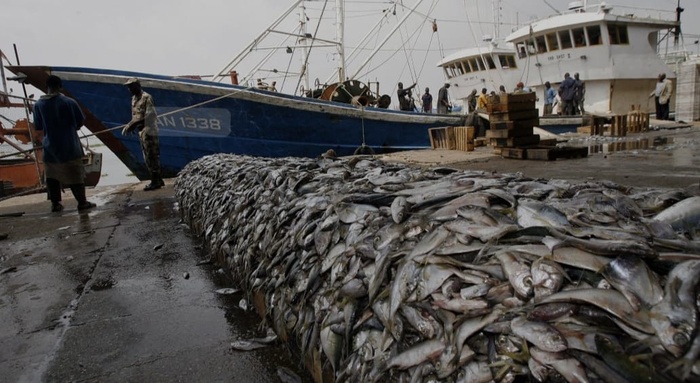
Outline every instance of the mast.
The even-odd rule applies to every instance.
[[[305,11],[306,9],[303,2],[299,4],[300,30],[300,35],[304,37],[301,37],[304,55],[301,59],[302,61],[301,76],[304,83],[304,89],[310,89],[310,83],[308,66],[310,51],[307,38],[308,34],[307,29],[307,16]]]
[[[679,43],[679,37],[681,33],[681,14],[684,10],[685,9],[680,7],[680,0],[677,1],[676,16],[676,20],[677,24],[675,28],[674,29],[674,47],[677,47]]]
[[[298,5],[305,0],[296,0],[293,5],[267,28],[242,50],[222,69],[216,75],[215,79],[229,76],[229,71],[239,64],[242,59],[262,40],[268,35],[292,12],[296,9]]]
[[[407,12],[394,28],[393,28],[385,38],[373,51],[369,56],[358,68],[355,72],[353,76],[349,77],[352,79],[356,78],[359,74],[364,68],[373,58],[388,41],[399,28],[423,1],[424,0],[417,0],[415,4],[412,7],[409,12]]]
[[[336,0],[336,36],[338,43],[337,47],[339,58],[338,76],[339,82],[345,81],[345,69],[346,71],[345,62],[344,33],[344,21],[345,17],[344,0]]]
[[[494,23],[494,37],[493,41],[498,43],[499,39],[500,16],[500,0],[496,0],[492,1],[492,8]]]

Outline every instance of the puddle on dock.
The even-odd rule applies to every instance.
[[[661,137],[654,138],[641,138],[610,142],[588,144],[589,154],[602,153],[604,154],[616,152],[640,150],[646,150],[655,148],[661,146],[669,145],[673,143],[673,138]]]

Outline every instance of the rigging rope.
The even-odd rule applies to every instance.
[[[159,115],[159,117],[164,117],[173,114],[192,109],[218,101],[222,99],[228,98],[236,94],[253,89],[253,85],[248,87],[242,88],[215,98],[185,107],[179,109],[164,113]],[[86,138],[95,136],[115,130],[119,129],[123,129],[128,124],[124,124],[113,127],[105,129],[98,132],[92,132],[83,136]],[[0,155],[0,159],[34,151],[38,150],[43,148],[42,144],[31,148],[13,153],[9,155]]]
[[[322,20],[329,0],[325,0],[316,27],[311,44],[308,49],[310,50],[313,48],[318,32]],[[305,71],[308,66],[309,55],[306,55],[304,62],[302,66],[302,70]],[[302,76],[300,76],[297,82],[295,89],[298,89],[301,84],[301,80]]]

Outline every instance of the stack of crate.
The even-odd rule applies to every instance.
[[[539,124],[539,113],[536,107],[536,95],[533,91],[526,93],[501,93],[498,103],[491,103],[486,107],[489,114],[490,128],[485,134],[494,148],[495,152],[501,154],[505,151],[510,153],[509,158],[518,158],[517,153],[522,153],[524,159],[525,152],[521,148],[529,146],[538,145],[541,138],[533,133],[533,128]]]
[[[635,105],[631,105],[631,109],[628,113],[627,120],[627,124],[628,132],[633,133],[639,133],[644,132],[649,130],[649,114],[641,110],[641,105],[637,105],[635,109]]]
[[[472,126],[461,126],[457,127],[429,128],[429,135],[432,149],[442,149],[466,151],[474,151],[474,142],[475,128]]]

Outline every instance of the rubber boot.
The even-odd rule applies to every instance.
[[[57,179],[46,178],[46,185],[48,197],[52,204],[52,212],[59,212],[63,210],[63,206],[61,203],[61,188],[60,183]]]
[[[160,176],[161,175],[157,172],[152,172],[151,183],[145,186],[143,190],[146,191],[155,190],[160,188],[164,186],[164,183]]]
[[[71,190],[75,198],[78,203],[78,210],[80,211],[85,210],[97,206],[93,203],[89,202],[86,198],[85,185],[83,184],[74,184],[70,186]]]

